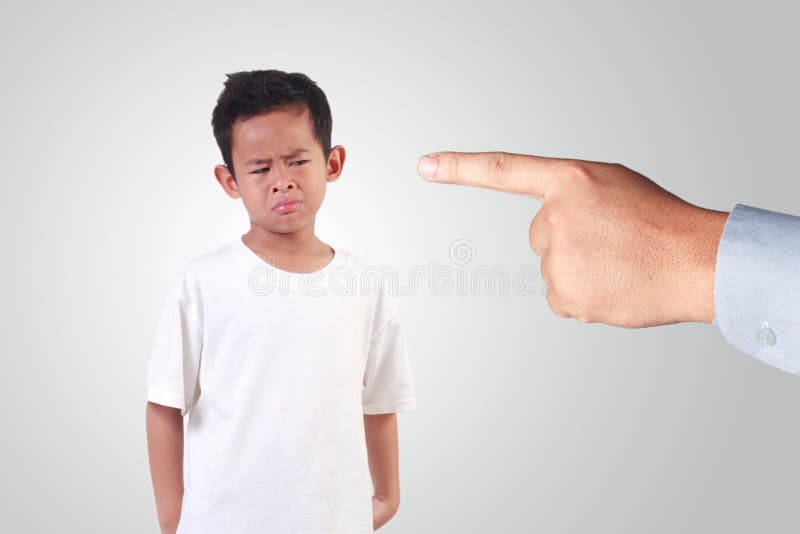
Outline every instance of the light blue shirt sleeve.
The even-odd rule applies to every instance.
[[[768,364],[794,374],[800,374],[800,217],[775,212],[736,203],[726,222],[718,249],[715,272],[715,317],[713,324],[718,325],[727,341],[740,350]]]

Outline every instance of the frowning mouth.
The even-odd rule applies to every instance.
[[[292,212],[297,210],[301,206],[303,202],[301,200],[297,200],[287,199],[288,200],[282,201],[273,207],[272,211],[283,214]]]

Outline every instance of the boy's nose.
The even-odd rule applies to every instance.
[[[283,192],[290,190],[296,189],[296,185],[293,181],[281,179],[279,179],[272,187],[271,191],[274,193]]]

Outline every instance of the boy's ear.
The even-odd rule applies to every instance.
[[[340,145],[332,146],[327,163],[327,182],[335,182],[340,176],[342,172],[346,154],[344,147]]]
[[[214,172],[216,179],[230,198],[238,199],[240,196],[238,184],[226,165],[215,165]]]

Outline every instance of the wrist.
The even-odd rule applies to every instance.
[[[686,269],[683,273],[685,284],[684,289],[674,296],[682,301],[681,312],[683,321],[712,323],[715,317],[714,283],[715,279],[716,261],[720,241],[729,212],[697,208],[689,220],[692,226],[692,230],[687,241],[687,258]]]

